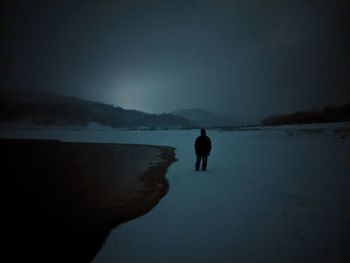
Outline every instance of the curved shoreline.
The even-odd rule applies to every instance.
[[[166,195],[169,189],[169,183],[165,176],[168,168],[171,164],[177,160],[174,153],[174,148],[169,147],[151,146],[156,147],[161,150],[160,158],[161,160],[154,164],[149,167],[139,178],[140,181],[144,183],[144,189],[138,191],[141,198],[137,200],[139,205],[134,204],[132,208],[129,213],[124,215],[125,217],[119,220],[115,226],[120,224],[142,216],[147,213],[155,206],[156,206],[160,199]],[[143,203],[147,202],[148,204],[146,207]]]
[[[34,259],[38,262],[87,262],[91,261],[103,244],[111,230],[120,224],[141,216],[150,211],[168,191],[169,185],[165,175],[168,168],[175,159],[174,148],[170,147],[123,144],[89,143],[75,143],[46,140],[0,139],[0,146],[6,154],[3,160],[4,168],[8,171],[3,175],[5,194],[9,197],[5,209],[5,223],[9,230],[5,235],[7,249],[13,260]],[[21,251],[24,253],[15,253],[11,251]]]

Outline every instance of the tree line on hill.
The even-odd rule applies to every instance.
[[[81,99],[36,91],[19,91],[4,89],[0,89],[0,121],[5,122],[10,122],[22,120],[29,120],[33,123],[37,124],[52,125],[75,125],[84,126],[91,122],[95,122],[115,128],[138,128],[142,127],[147,128],[188,128],[193,125],[189,120],[183,117],[170,114],[150,114],[134,110],[128,110],[118,107],[97,102],[94,102]]]
[[[262,125],[275,125],[294,124],[317,123],[335,122],[350,121],[350,103],[339,106],[333,105],[329,105],[319,110],[316,109],[307,111],[301,111],[295,112],[291,114],[275,115],[268,117],[262,120]]]

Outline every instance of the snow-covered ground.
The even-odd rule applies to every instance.
[[[48,138],[69,141],[132,143],[175,146],[178,160],[170,168],[167,174],[170,184],[170,191],[151,212],[142,217],[126,223],[113,230],[99,253],[94,260],[95,263],[114,262],[150,263],[185,262],[344,262],[350,259],[350,226],[349,221],[350,187],[350,138],[339,132],[329,132],[319,131],[315,133],[305,132],[304,128],[295,126],[292,133],[279,127],[259,130],[237,131],[206,131],[212,140],[213,150],[208,163],[208,172],[195,172],[193,144],[199,130],[169,131],[116,131],[109,129],[78,131],[74,130],[49,131],[45,130],[26,131],[22,130],[11,132],[4,130],[0,131],[0,138]]]

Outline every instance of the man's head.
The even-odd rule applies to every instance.
[[[201,129],[201,136],[206,136],[206,130],[205,129]]]

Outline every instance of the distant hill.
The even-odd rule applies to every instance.
[[[94,102],[72,97],[68,97],[39,91],[20,91],[0,89],[0,121],[5,122],[9,122],[23,120],[29,120],[34,123],[48,125],[86,125],[90,122],[96,122],[116,128],[187,128],[192,126],[192,123],[187,119],[183,117],[170,114],[149,114],[134,110],[128,110],[118,107],[97,102]]]
[[[232,126],[234,122],[229,118],[216,113],[211,112],[203,109],[183,109],[181,110],[177,110],[170,113],[179,116],[181,116],[191,121],[195,126],[200,127],[213,127],[228,126]]]
[[[300,111],[292,113],[293,114],[276,115],[265,118],[262,122],[263,125],[271,125],[294,124],[317,123],[333,122],[350,121],[350,103],[341,106],[329,105],[320,110],[316,110]]]

